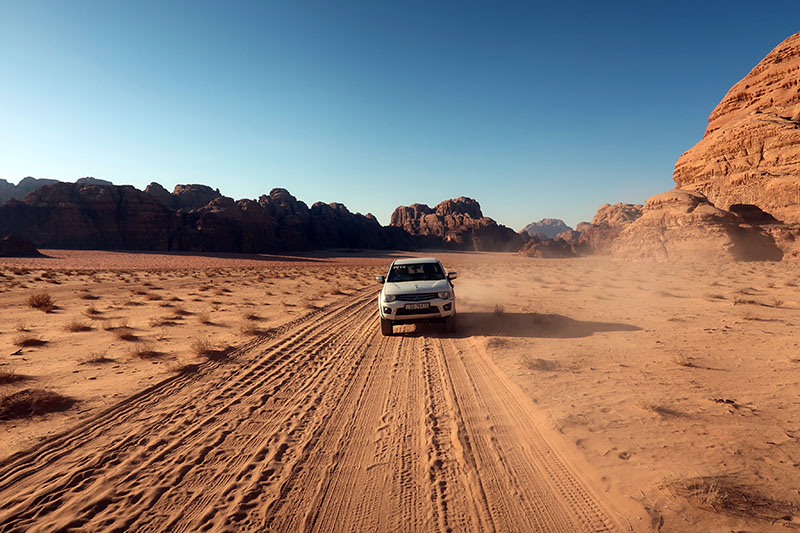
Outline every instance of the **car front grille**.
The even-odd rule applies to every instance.
[[[415,302],[435,299],[437,297],[437,293],[417,293],[413,294],[400,294],[395,297],[399,301]]]

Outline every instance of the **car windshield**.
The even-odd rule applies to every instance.
[[[422,263],[418,264],[408,264],[396,265],[392,267],[389,273],[387,281],[392,282],[421,281],[428,281],[445,279],[445,275],[439,263]]]

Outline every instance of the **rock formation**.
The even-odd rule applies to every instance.
[[[568,226],[561,219],[544,218],[537,222],[533,222],[524,227],[521,232],[529,235],[530,236],[536,236],[541,239],[551,239],[564,232],[574,229]]]
[[[578,254],[574,245],[563,238],[559,237],[548,239],[542,239],[536,235],[532,235],[530,239],[526,242],[520,250],[518,254],[530,257],[547,258],[565,258],[576,257]]]
[[[156,201],[149,195],[130,186],[101,186],[59,182],[39,188],[27,195],[24,202],[9,200],[0,209],[0,233],[14,233],[33,242],[38,248],[54,248],[140,250],[168,250],[169,235],[174,226],[175,219],[169,210]]]
[[[8,234],[0,240],[0,257],[44,257],[34,246],[31,242],[13,234]]]
[[[800,222],[800,32],[780,43],[740,81],[732,87],[710,115],[707,128],[702,140],[680,157],[676,163],[673,177],[677,188],[701,192],[719,208],[727,209],[734,204],[753,204],[787,222]]]
[[[421,247],[439,247],[443,246],[456,249],[482,251],[518,251],[524,242],[524,238],[509,228],[498,224],[493,219],[483,216],[479,203],[472,198],[461,197],[442,202],[432,209],[423,203],[397,207],[391,217],[391,226],[401,228],[414,237]]]
[[[38,179],[31,177],[25,177],[16,185],[13,184],[3,179],[0,179],[0,204],[11,199],[15,199],[20,200],[24,199],[27,194],[43,186],[58,183],[58,180],[46,179]]]
[[[115,185],[110,181],[96,178],[92,177],[85,177],[77,179],[75,183],[77,184],[100,185],[108,185],[106,186]]]
[[[739,216],[716,207],[703,195],[697,192],[676,189],[656,195],[647,200],[642,210],[642,216],[622,230],[612,246],[615,257],[634,259],[654,259],[659,261],[676,260],[781,260],[783,253],[772,236],[756,226],[744,223]]]

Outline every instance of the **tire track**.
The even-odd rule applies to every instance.
[[[612,531],[616,526],[589,487],[577,477],[563,457],[547,441],[530,415],[530,401],[466,340],[406,334],[382,338],[374,306],[375,289],[367,288],[340,302],[298,319],[237,349],[231,362],[206,365],[195,373],[173,376],[34,449],[0,463],[0,532],[74,530],[117,531]]]

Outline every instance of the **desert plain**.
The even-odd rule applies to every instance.
[[[458,331],[448,335],[436,324],[399,326],[394,337],[382,337],[378,328],[376,275],[384,274],[390,262],[409,253],[347,250],[297,255],[175,254],[42,250],[47,258],[0,258],[0,531],[106,530],[233,531],[785,531],[800,528],[800,264],[793,262],[658,263],[613,261],[607,258],[537,259],[502,253],[430,252],[457,273]]]

